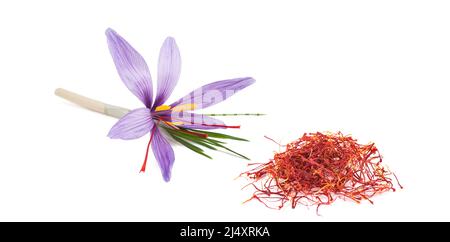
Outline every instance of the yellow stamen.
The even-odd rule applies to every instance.
[[[157,107],[156,106],[155,111],[163,111],[170,110],[171,108],[171,106],[169,105],[161,105]]]
[[[172,108],[172,111],[177,112],[181,112],[189,110],[192,110],[196,109],[197,105],[194,103],[187,103],[189,104],[184,104],[176,106]]]

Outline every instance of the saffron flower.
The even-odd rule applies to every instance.
[[[240,90],[254,83],[254,79],[250,77],[238,78],[214,82],[196,89],[185,96],[169,105],[165,104],[179,80],[181,68],[180,52],[174,38],[167,37],[160,50],[158,66],[157,85],[156,95],[153,99],[153,91],[152,78],[148,67],[143,57],[122,37],[112,29],[107,29],[106,33],[109,49],[119,75],[125,85],[145,106],[131,111],[122,117],[111,129],[108,135],[110,138],[127,140],[136,139],[150,133],[150,136],[144,162],[141,168],[141,172],[145,172],[150,145],[158,163],[165,181],[169,181],[171,177],[171,171],[175,158],[174,152],[168,139],[169,137],[190,149],[209,158],[199,146],[206,147],[212,149],[222,148],[246,159],[246,157],[225,147],[223,139],[246,140],[236,137],[204,130],[227,128],[239,128],[239,126],[227,126],[221,121],[207,115],[197,114],[189,111],[205,108],[221,102]]]

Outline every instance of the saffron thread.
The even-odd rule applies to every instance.
[[[251,169],[240,176],[248,178],[251,182],[243,188],[250,186],[255,189],[253,194],[245,203],[255,199],[267,207],[280,210],[288,201],[293,209],[299,204],[307,206],[316,206],[317,215],[320,206],[332,204],[338,198],[349,199],[359,203],[365,199],[373,204],[371,198],[378,194],[389,191],[395,191],[392,175],[395,179],[399,187],[403,189],[398,180],[396,175],[381,165],[382,157],[374,143],[364,145],[359,143],[354,139],[341,133],[306,133],[300,138],[286,145],[285,151],[276,153],[268,163],[262,163],[250,164]],[[265,137],[276,143],[273,139]]]

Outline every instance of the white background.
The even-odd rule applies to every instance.
[[[449,220],[449,127],[450,5],[447,1],[214,1],[0,1],[0,220],[63,221],[81,220],[205,221],[310,221]],[[226,132],[251,139],[251,143],[233,142],[231,146],[252,158],[253,162],[266,162],[279,147],[262,137],[266,135],[285,143],[299,137],[305,132],[326,131],[340,131],[358,138],[361,143],[375,142],[384,156],[385,162],[398,176],[405,189],[375,197],[375,205],[339,201],[320,210],[323,216],[317,216],[314,209],[299,207],[295,209],[270,210],[257,202],[240,204],[251,195],[251,190],[240,190],[247,181],[234,178],[246,169],[247,162],[231,156],[213,152],[214,160],[208,160],[179,146],[175,147],[176,159],[171,182],[165,183],[152,156],[146,174],[138,173],[143,160],[147,138],[132,141],[110,140],[106,135],[115,119],[84,110],[53,95],[54,88],[63,87],[106,102],[131,108],[141,107],[140,103],[125,87],[119,79],[107,48],[104,32],[107,27],[113,28],[127,39],[146,59],[155,78],[158,51],[166,35],[175,37],[180,48],[183,64],[181,79],[170,100],[175,100],[195,88],[208,82],[235,77],[251,76],[258,80],[255,84],[222,103],[206,111],[211,112],[263,112],[269,116],[225,119],[229,125],[242,124],[241,130]]]

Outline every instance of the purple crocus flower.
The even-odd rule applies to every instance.
[[[254,83],[255,79],[248,77],[218,81],[208,84],[193,91],[177,101],[169,105],[165,104],[176,85],[180,76],[181,66],[180,52],[176,43],[172,37],[167,37],[161,48],[159,57],[156,95],[153,101],[153,90],[151,74],[145,60],[129,43],[112,29],[107,29],[106,34],[110,52],[120,77],[126,86],[145,106],[131,111],[121,118],[111,129],[108,135],[110,138],[127,140],[136,139],[150,133],[150,140],[147,147],[147,152],[140,172],[145,172],[148,152],[150,145],[161,170],[164,180],[169,181],[171,177],[171,169],[175,159],[174,152],[164,133],[162,127],[174,129],[180,129],[184,132],[189,132],[187,128],[201,129],[232,128],[236,126],[227,126],[221,121],[205,115],[197,114],[187,111],[209,107],[224,100],[240,90]]]

